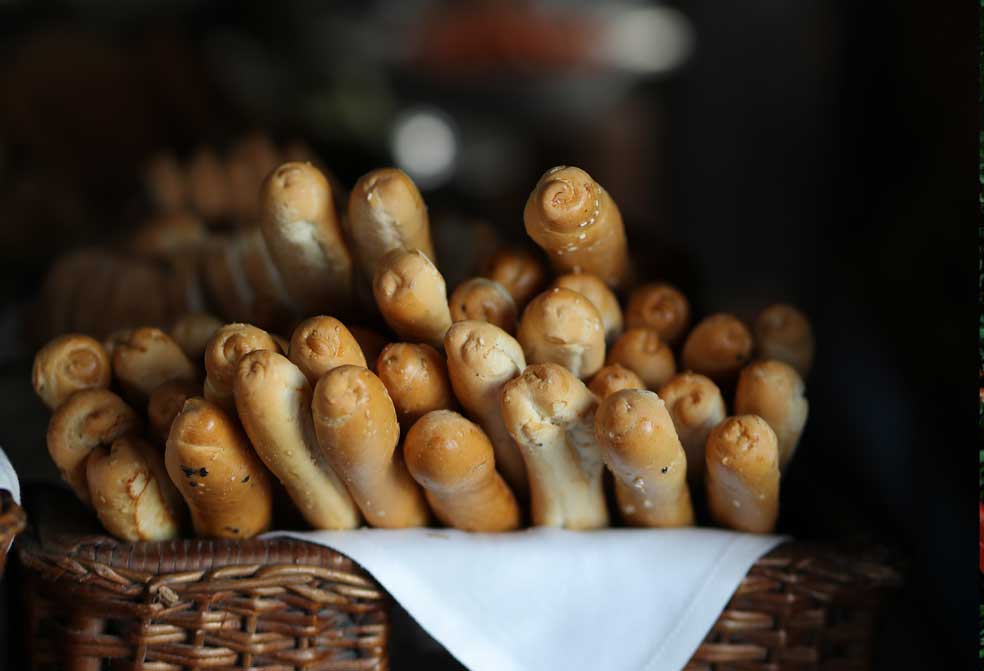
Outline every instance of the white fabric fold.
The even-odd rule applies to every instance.
[[[20,504],[20,488],[19,481],[11,463],[2,448],[0,448],[0,490],[5,490],[9,491],[16,503]]]

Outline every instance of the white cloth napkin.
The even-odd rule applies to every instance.
[[[13,498],[20,505],[20,490],[19,481],[11,463],[2,448],[0,448],[0,490],[5,490],[10,491]]]
[[[474,534],[442,529],[273,532],[266,537],[286,535],[331,547],[359,563],[437,640],[471,671],[541,671],[545,669],[635,671],[680,671],[693,654],[754,562],[784,539],[777,536],[750,535],[711,529],[650,530],[623,529],[583,532],[538,528],[509,534]]]

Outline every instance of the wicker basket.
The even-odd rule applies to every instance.
[[[24,511],[13,499],[9,491],[0,490],[0,578],[2,578],[6,564],[7,555],[14,539],[26,527],[26,516]]]
[[[17,544],[24,585],[25,638],[32,669],[184,671],[212,669],[269,671],[387,669],[388,598],[366,573],[343,556],[322,547],[291,540],[232,542],[194,541],[124,544],[100,535],[82,536],[61,531],[46,533],[42,522],[40,534],[28,534]],[[898,584],[898,574],[878,559],[856,552],[795,543],[781,546],[756,563],[687,667],[687,671],[863,670],[869,668],[876,611],[886,588]],[[60,517],[58,526],[77,524]]]

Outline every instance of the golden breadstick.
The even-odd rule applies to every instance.
[[[543,292],[531,301],[523,313],[517,332],[517,337],[529,363],[553,362],[564,366],[579,378],[588,379],[600,369],[605,361],[605,335],[602,319],[597,309],[586,297],[569,289],[555,288]]]
[[[688,526],[694,524],[694,514],[687,482],[687,458],[664,402],[654,392],[636,389],[626,389],[614,393],[601,403],[596,416],[595,433],[604,461],[615,477],[618,506],[626,522],[634,526],[661,527]]]
[[[731,314],[716,314],[702,320],[691,332],[687,338],[682,353],[683,368],[706,375],[721,387],[732,384],[740,370],[750,359],[753,347],[752,337],[746,326]]]
[[[202,385],[196,381],[172,380],[159,385],[150,395],[147,406],[147,414],[150,432],[161,445],[165,444],[173,421],[181,410],[186,399],[202,395]]]
[[[376,363],[382,351],[388,343],[387,339],[378,333],[368,328],[357,326],[350,326],[349,331],[358,343],[369,366],[369,368],[375,372]]]
[[[521,451],[528,473],[531,498],[531,517],[533,525],[561,527],[572,529],[588,529],[608,526],[608,515],[603,488],[603,465],[593,431],[597,399],[580,380],[564,367],[553,363],[529,365],[520,376],[507,383],[502,389],[501,410],[505,425]]]
[[[235,421],[215,405],[201,398],[192,398],[187,400],[172,425],[167,442],[165,460],[168,474],[190,509],[192,524],[196,535],[207,538],[247,539],[268,530],[272,518],[273,490],[269,475]]]
[[[807,420],[809,407],[802,378],[792,366],[777,360],[752,362],[743,369],[739,377],[735,398],[735,413],[740,415],[749,414],[757,415],[767,422],[777,435],[780,467],[784,469],[793,456]]]
[[[653,328],[642,327],[629,329],[617,340],[609,351],[606,361],[607,365],[618,364],[635,372],[643,382],[646,388],[655,390],[668,381],[676,372],[676,365],[672,351]]]
[[[253,300],[251,322],[263,328],[273,328],[284,324],[296,311],[290,300],[284,282],[271,257],[266,243],[258,226],[250,226],[235,237],[235,255],[247,282],[252,290]]]
[[[141,431],[141,419],[120,397],[105,389],[93,389],[76,392],[56,409],[50,419],[46,437],[49,454],[62,476],[83,503],[89,504],[90,500],[86,476],[86,461],[93,449],[100,445],[107,446],[121,436]]]
[[[727,413],[724,401],[720,391],[713,381],[703,375],[687,372],[675,376],[660,387],[658,393],[665,403],[681,443],[686,453],[688,481],[693,485],[699,483],[703,476],[705,464],[705,448],[709,432],[726,417]]]
[[[436,350],[427,344],[393,343],[386,346],[378,358],[375,369],[378,376],[385,386],[393,402],[402,431],[404,435],[419,418],[431,411],[443,409],[453,409],[456,404],[450,385],[445,358]]]
[[[421,250],[393,250],[380,260],[373,283],[373,291],[377,306],[385,320],[398,336],[408,341],[425,342],[437,348],[441,347],[445,333],[452,323],[447,298],[445,281],[430,259]]]
[[[342,481],[331,467],[317,442],[311,410],[312,388],[302,371],[281,354],[266,350],[257,350],[246,355],[240,362],[235,380],[234,391],[238,415],[254,449],[267,467],[280,481],[304,518],[313,527],[319,529],[350,529],[358,526],[361,519],[359,511]]]
[[[510,333],[514,332],[518,316],[518,312],[515,302],[510,294],[503,286],[492,280],[486,278],[476,277],[459,284],[448,300],[452,321],[476,320],[489,322]]]
[[[292,301],[303,314],[319,313],[327,309],[342,311],[349,306],[352,296],[352,258],[343,238],[329,183],[323,174],[310,164],[286,163],[277,168],[264,180],[260,195],[260,225],[272,258],[282,277]]]
[[[185,176],[177,159],[171,153],[160,153],[151,158],[144,168],[143,175],[145,188],[155,209],[159,211],[168,212],[180,210],[187,206],[188,198],[188,190]]]
[[[225,318],[234,321],[246,321],[252,318],[255,296],[252,288],[238,259],[234,242],[235,238],[231,236],[213,236],[200,248],[200,269],[203,282],[212,303],[218,307],[218,312]]]
[[[209,341],[224,323],[214,316],[206,313],[184,313],[175,321],[170,330],[170,335],[189,359],[197,366],[203,365],[203,356]]]
[[[224,165],[215,152],[207,148],[201,148],[191,159],[188,164],[187,185],[190,201],[194,209],[207,220],[217,220],[229,215],[231,198],[229,180]]]
[[[320,446],[335,470],[342,478],[369,524],[377,527],[400,528],[427,525],[428,509],[421,491],[410,475],[396,450],[400,432],[395,410],[384,385],[373,373],[364,367],[345,365],[333,369],[320,379],[315,389],[312,407],[315,429]]]
[[[266,176],[281,163],[281,158],[278,150],[269,137],[259,133],[254,133],[241,139],[231,149],[225,159],[225,166],[229,181],[231,207],[236,216],[243,221],[249,221],[255,218],[257,210],[257,195]]]
[[[177,537],[180,533],[183,503],[168,476],[161,451],[138,437],[124,436],[115,440],[109,448],[98,446],[86,461],[86,473],[92,504],[101,523],[112,536],[128,542],[169,540]]]
[[[596,308],[601,316],[605,334],[606,343],[611,344],[621,335],[623,328],[623,315],[617,299],[609,287],[596,276],[588,273],[570,273],[557,278],[551,286],[572,290],[586,297]]]
[[[371,281],[382,258],[393,249],[419,249],[434,262],[435,254],[431,238],[427,209],[419,190],[407,174],[397,168],[382,168],[371,171],[359,179],[351,191],[348,201],[348,215],[345,223],[364,276]]]
[[[135,253],[154,257],[163,258],[201,244],[207,238],[207,230],[198,216],[186,211],[174,211],[159,214],[146,221],[129,240],[128,248]]]
[[[172,380],[196,380],[199,376],[197,370],[175,341],[160,329],[146,327],[134,329],[126,340],[118,343],[114,349],[112,361],[114,375],[125,393],[144,402],[153,390],[165,382]]]
[[[108,356],[110,363],[112,363],[112,358],[116,350],[119,345],[128,341],[132,334],[134,329],[130,328],[123,328],[111,332],[107,337],[103,339],[102,345]]]
[[[32,381],[35,392],[48,408],[55,409],[60,405],[74,392],[86,389],[104,389],[109,387],[111,379],[111,370],[109,357],[103,346],[93,338],[79,334],[66,334],[50,341],[38,351],[34,359],[32,374]]]
[[[645,389],[645,384],[637,374],[619,364],[614,364],[606,366],[599,370],[592,379],[588,387],[601,401],[613,393],[622,389]]]
[[[526,361],[522,349],[517,341],[503,330],[487,322],[463,321],[452,325],[445,338],[445,348],[449,376],[454,394],[465,410],[482,428],[491,441],[495,451],[496,464],[513,491],[520,499],[525,499],[529,491],[525,464],[503,421],[500,405],[500,397],[503,386],[526,368]]]
[[[710,514],[716,523],[735,530],[753,533],[767,533],[773,530],[778,516],[780,475],[777,437],[766,421],[755,415],[742,415],[728,418],[712,430],[706,446],[706,487]]]
[[[443,524],[467,531],[484,532],[501,532],[516,529],[520,521],[520,512],[515,496],[495,468],[495,460],[493,446],[479,427],[453,411],[437,410],[425,415],[413,425],[404,442],[404,452],[407,466],[412,476],[424,489],[426,498],[436,516]]]
[[[665,283],[650,283],[635,289],[630,296],[625,312],[626,328],[647,327],[655,329],[663,340],[672,346],[680,342],[690,324],[691,312],[689,303],[684,295],[673,286]]]
[[[267,332],[248,324],[227,324],[219,329],[214,335],[206,348],[204,359],[206,374],[204,389],[204,395],[207,400],[218,405],[227,412],[233,413],[235,409],[233,394],[233,385],[240,360],[248,353],[257,350],[281,351],[278,344]]]
[[[623,283],[630,270],[624,228],[619,210],[607,192],[584,171],[575,167],[558,166],[547,171],[541,178],[529,197],[524,210],[525,231],[546,252],[555,271],[559,274],[571,272],[584,272],[596,275],[609,286],[616,287]]]
[[[541,291],[546,282],[547,276],[546,268],[539,258],[527,250],[519,248],[503,248],[496,252],[491,258],[485,271],[484,276],[502,285],[512,296],[519,310],[525,307],[529,300]]]
[[[165,260],[165,289],[168,302],[175,314],[207,312],[205,293],[202,286],[201,269],[201,260],[204,255],[204,250],[199,247],[185,250],[179,253],[170,254]]]
[[[804,314],[792,306],[783,304],[775,304],[762,311],[755,320],[754,329],[758,358],[779,360],[793,366],[803,379],[808,375],[812,365],[815,343],[810,322]]]
[[[289,358],[302,371],[313,386],[326,373],[336,367],[347,364],[366,367],[366,360],[360,346],[346,327],[338,320],[329,316],[316,316],[303,321],[294,329],[289,346]]]

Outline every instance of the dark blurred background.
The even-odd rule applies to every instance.
[[[921,3],[834,0],[656,3],[367,1],[349,5],[298,0],[277,3],[68,1],[39,3],[4,0],[0,5],[0,292],[3,337],[0,440],[25,480],[52,477],[42,439],[46,414],[28,389],[33,343],[23,326],[48,265],[57,254],[77,246],[120,239],[141,220],[141,166],[162,149],[184,160],[203,144],[221,149],[244,133],[263,129],[280,142],[303,137],[345,184],[375,166],[397,164],[417,179],[437,224],[445,221],[444,254],[475,238],[453,232],[481,225],[503,240],[521,238],[523,202],[539,175],[554,164],[580,164],[605,186],[622,208],[634,253],[647,259],[646,274],[679,284],[700,314],[726,309],[747,317],[769,302],[791,301],[812,317],[818,343],[817,360],[807,385],[812,417],[784,487],[781,530],[805,539],[864,539],[896,546],[909,563],[908,585],[892,607],[879,643],[878,669],[964,669],[977,665],[977,573],[973,510],[976,493],[976,279],[977,7],[969,3],[942,11]],[[455,667],[431,651],[430,668]]]

